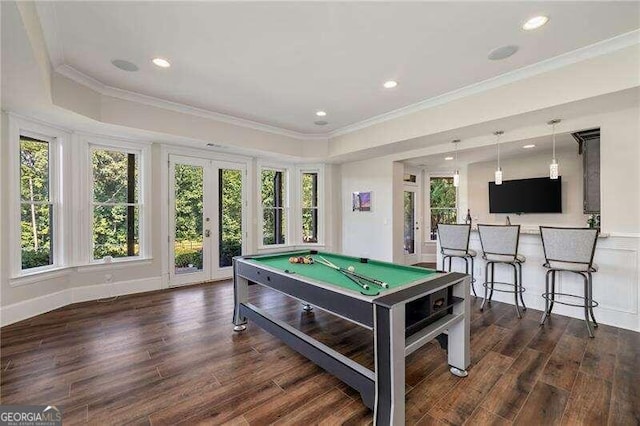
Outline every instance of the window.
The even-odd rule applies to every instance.
[[[453,185],[453,177],[430,177],[430,240],[436,240],[437,236],[437,226],[439,223],[448,224],[453,224],[457,223],[456,189]]]
[[[92,228],[93,242],[93,259],[102,259],[108,256],[115,258],[140,256],[140,221],[142,206],[140,193],[139,152],[97,147],[91,150],[93,193],[93,224]]]
[[[55,210],[52,194],[52,184],[51,149],[50,142],[20,135],[20,214],[21,270],[44,267],[54,264]]]
[[[261,170],[261,187],[262,207],[263,229],[263,245],[286,244],[287,228],[287,212],[288,208],[287,191],[287,174],[285,170],[267,169],[266,168]]]
[[[302,205],[302,238],[304,243],[318,243],[318,229],[319,225],[318,220],[318,172],[302,172],[302,179],[301,199]]]

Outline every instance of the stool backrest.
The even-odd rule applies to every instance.
[[[565,228],[540,226],[543,248],[546,260],[546,264],[549,265],[553,262],[566,262],[591,266],[593,261],[599,230],[591,228]]]
[[[515,259],[517,254],[519,241],[520,229],[520,225],[483,225],[479,224],[478,228],[482,249],[484,254],[511,256]]]
[[[440,243],[441,253],[445,250],[458,250],[466,252],[468,249],[471,225],[465,224],[438,224],[437,230],[438,232],[438,238]]]

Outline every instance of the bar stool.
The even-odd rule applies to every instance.
[[[478,225],[478,229],[483,252],[482,257],[486,261],[485,274],[485,281],[483,285],[485,289],[484,299],[481,306],[481,312],[487,300],[487,294],[490,286],[491,293],[488,298],[491,302],[494,290],[496,291],[514,294],[515,307],[518,318],[521,318],[521,316],[518,299],[519,298],[523,308],[526,312],[526,306],[523,300],[522,294],[525,290],[522,286],[522,265],[527,259],[522,255],[518,254],[518,250],[520,230],[520,225]],[[514,271],[514,279],[513,283],[495,281],[495,264],[501,264],[513,266]],[[495,289],[494,284],[504,285],[513,287],[513,290]],[[491,272],[489,280],[489,270]]]
[[[593,339],[593,330],[589,318],[593,321],[593,327],[598,327],[592,308],[599,305],[592,297],[592,274],[598,271],[597,265],[593,263],[593,259],[599,231],[591,228],[562,228],[541,226],[540,229],[546,262],[543,266],[548,269],[546,275],[546,289],[542,296],[545,300],[545,309],[540,324],[542,326],[551,313],[554,303],[584,308],[585,321],[589,335]],[[556,272],[570,272],[580,275],[584,282],[584,296],[555,292]],[[566,302],[556,300],[557,295],[584,300],[582,304]],[[548,288],[551,283],[551,292]]]
[[[465,260],[465,274],[469,274],[469,262],[471,265],[471,286],[474,296],[477,297],[474,283],[476,281],[473,275],[474,267],[474,259],[477,254],[475,250],[469,249],[469,244],[471,225],[465,224],[438,224],[437,230],[442,258],[442,270],[445,270],[445,262],[448,258],[449,262],[448,272],[451,272],[453,258],[459,258]]]

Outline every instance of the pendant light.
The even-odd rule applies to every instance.
[[[550,179],[557,180],[559,176],[559,166],[556,159],[556,138],[555,129],[556,125],[562,120],[558,119],[555,119],[548,122],[547,124],[552,126],[552,134],[553,154],[552,161],[550,164],[549,169],[550,175]]]
[[[455,187],[459,187],[459,184],[460,178],[458,166],[458,143],[461,141],[458,139],[456,139],[451,142],[454,144],[455,148],[455,166],[456,168],[453,177],[453,186]]]
[[[500,136],[505,132],[501,130],[498,131],[494,132],[494,135],[496,135],[497,160],[497,167],[495,173],[495,184],[497,185],[501,185],[502,183],[502,179],[503,175],[502,170],[500,166]]]

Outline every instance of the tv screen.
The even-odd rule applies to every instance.
[[[556,180],[552,180],[548,177],[535,178],[503,181],[502,185],[496,185],[495,182],[489,182],[489,195],[490,213],[562,213],[561,190],[561,176]]]

